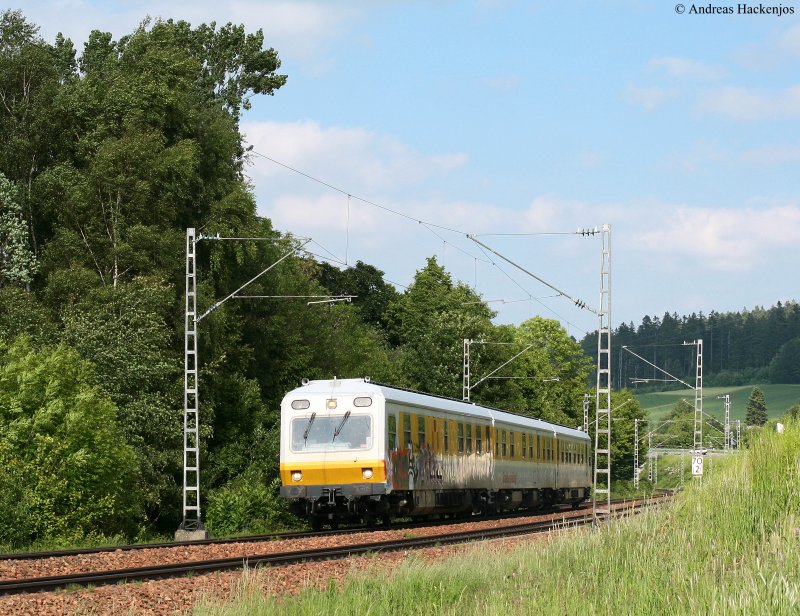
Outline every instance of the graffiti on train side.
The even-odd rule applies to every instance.
[[[389,452],[389,464],[392,487],[399,490],[428,488],[441,486],[443,474],[442,473],[441,460],[427,445],[423,445],[416,453],[411,447],[397,449]]]
[[[492,476],[492,455],[450,455],[444,456],[433,451],[426,443],[420,449],[415,450],[410,446],[389,451],[387,468],[389,477],[387,478],[393,489],[400,490],[455,488],[467,485],[474,485],[476,481],[490,481]]]

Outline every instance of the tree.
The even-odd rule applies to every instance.
[[[639,438],[642,439],[646,433],[648,425],[645,421],[645,412],[633,393],[626,389],[612,392],[612,406],[611,465],[612,479],[628,479],[632,477],[634,460],[633,452],[634,446],[635,420],[639,419]],[[640,462],[646,458],[648,452],[646,440],[639,447]],[[593,431],[594,426],[590,424],[590,430]]]
[[[400,372],[406,386],[426,392],[460,398],[463,360],[463,340],[490,337],[492,312],[474,291],[462,283],[454,284],[450,275],[437,261],[435,257],[429,257],[425,267],[417,272],[413,281],[404,294],[390,304],[387,313],[389,343],[399,347]]]
[[[333,294],[340,295],[354,295],[353,304],[359,307],[361,317],[365,322],[378,326],[384,326],[386,322],[386,312],[390,303],[397,300],[398,294],[394,287],[383,279],[384,272],[358,260],[355,266],[340,270],[325,262],[319,264],[317,278],[323,286]]]
[[[522,408],[515,409],[527,415],[573,427],[583,425],[583,397],[587,390],[587,382],[592,369],[591,361],[558,321],[535,316],[516,328],[515,335],[519,350],[528,349],[509,365],[510,372],[505,372],[516,377],[507,387],[518,387],[523,404]]]
[[[767,410],[763,391],[758,387],[754,387],[747,403],[745,420],[746,426],[763,426],[767,420]]]
[[[181,446],[180,383],[180,366],[177,354],[171,349],[172,335],[165,319],[174,301],[174,290],[161,280],[139,277],[132,282],[113,287],[99,287],[87,293],[76,304],[64,306],[61,313],[64,329],[63,339],[94,365],[97,383],[118,408],[118,423],[128,443],[132,445],[137,455],[137,465],[142,471],[137,491],[144,503],[149,520],[153,520],[177,509],[178,497],[174,478],[179,472]],[[167,503],[175,505],[174,510]]]
[[[800,383],[800,337],[790,340],[782,345],[770,363],[769,370],[770,380],[774,383],[796,384]]]
[[[28,230],[23,217],[22,208],[18,202],[16,189],[10,181],[0,171],[0,287],[11,285],[29,287],[37,268],[36,258],[30,246]]]
[[[0,545],[23,546],[35,540],[75,540],[99,534],[131,533],[142,516],[135,489],[138,472],[133,451],[125,442],[118,424],[114,403],[95,386],[92,366],[66,345],[35,350],[29,338],[21,337],[11,344],[0,343]]]

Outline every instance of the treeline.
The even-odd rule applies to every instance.
[[[198,304],[201,312],[299,246],[295,240],[257,215],[253,193],[243,172],[247,157],[238,122],[253,95],[276,93],[286,82],[277,52],[265,47],[262,32],[247,33],[241,26],[152,21],[119,38],[95,30],[80,53],[63,36],[46,42],[20,12],[0,14],[0,248],[0,546],[81,541],[94,536],[143,536],[174,531],[180,521],[182,445],[185,237],[187,226],[208,236],[268,238],[257,242],[202,241],[197,244]],[[364,262],[342,271],[300,252],[262,275],[245,294],[266,296],[357,295],[353,303],[307,305],[303,299],[232,299],[199,323],[201,441],[205,521],[216,534],[266,530],[290,523],[277,496],[279,402],[301,379],[368,376],[379,381],[461,398],[463,339],[480,340],[471,351],[473,375],[485,375],[529,344],[530,351],[472,391],[472,400],[571,425],[580,425],[591,362],[557,322],[536,318],[517,326],[493,326],[491,310],[468,286],[455,282],[434,258],[421,265],[412,284],[402,294],[384,281],[382,271]],[[631,421],[615,422],[615,430],[626,430],[641,410],[636,403],[625,406]]]
[[[623,323],[613,331],[612,358],[612,370],[615,386],[648,388],[647,380],[668,378],[661,372],[622,348],[624,346],[674,376],[694,383],[696,355],[695,347],[682,346],[684,342],[703,339],[703,375],[705,385],[736,385],[768,382],[794,384],[800,383],[800,305],[794,300],[765,309],[760,307],[739,312],[718,313],[713,311],[707,316],[702,313],[687,316],[665,313],[662,318],[645,316],[637,327],[633,322]],[[596,358],[597,333],[588,335],[580,342],[586,353]],[[662,388],[664,383],[655,382],[658,388]]]

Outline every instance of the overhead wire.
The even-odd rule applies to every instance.
[[[349,235],[349,218],[350,200],[353,199],[417,223],[423,226],[446,245],[451,246],[474,260],[477,268],[477,261],[490,264],[496,268],[527,295],[529,300],[533,300],[552,313],[559,319],[586,335],[587,331],[566,319],[554,310],[536,298],[496,263],[486,252],[481,245],[475,238],[485,236],[499,236],[572,235],[576,234],[587,235],[595,235],[598,230],[579,230],[575,232],[545,232],[521,234],[505,233],[475,235],[455,228],[423,220],[359,196],[348,191],[255,150],[250,150],[253,154],[348,197],[348,233],[346,253],[344,262],[337,258],[328,250],[314,240],[311,240],[331,255],[333,259],[322,257],[326,260],[348,267]],[[485,260],[473,255],[459,246],[448,241],[433,229],[438,229],[467,237],[474,241],[486,258]],[[584,302],[576,301],[570,296],[538,277],[528,272],[533,277],[573,301],[579,307],[595,312],[586,306]],[[386,280],[404,289],[408,286]]]

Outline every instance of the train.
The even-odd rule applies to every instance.
[[[286,394],[281,404],[280,461],[281,493],[294,513],[307,519],[313,529],[353,522],[366,524],[438,514],[466,515],[548,507],[557,504],[578,505],[590,497],[592,455],[590,437],[583,431],[467,402],[372,382],[367,378],[333,380],[304,380],[302,385]]]

